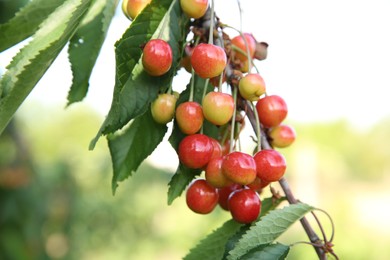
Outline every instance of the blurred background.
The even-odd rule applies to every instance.
[[[252,33],[260,41],[266,41],[270,45],[268,59],[256,64],[267,83],[268,93],[282,95],[290,106],[287,121],[297,131],[297,140],[291,147],[279,150],[286,156],[288,167],[286,176],[296,197],[305,202],[325,210],[332,216],[335,226],[334,249],[341,259],[390,259],[390,208],[390,107],[388,103],[390,44],[388,33],[390,3],[386,1],[328,1],[319,3],[311,1],[241,1],[242,15],[241,24],[236,0],[216,0],[216,12],[222,21]],[[115,64],[113,44],[130,24],[118,9],[90,83],[90,92],[84,102],[65,108],[67,91],[72,81],[66,52],[62,53],[19,110],[14,119],[0,138],[0,259],[180,259],[200,240],[231,217],[219,208],[208,216],[198,215],[187,209],[183,195],[167,207],[167,185],[178,164],[175,153],[166,142],[162,143],[133,176],[121,183],[114,197],[111,192],[112,171],[108,148],[102,137],[94,151],[88,151],[88,143],[95,135],[109,109],[114,83]],[[0,21],[5,22],[26,0],[0,0]],[[309,245],[299,244],[292,247],[288,259],[317,259],[314,251]],[[278,240],[287,244],[308,240],[298,222]],[[5,67],[20,46],[0,53],[0,73],[4,73]],[[181,71],[173,86],[179,90],[187,83],[188,75]],[[324,215],[318,213],[329,238],[331,232],[330,223]],[[243,140],[249,149],[252,130],[247,127]]]

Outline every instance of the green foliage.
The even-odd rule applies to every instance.
[[[91,5],[87,13],[84,17],[72,38],[70,39],[68,53],[69,51],[69,58],[73,75],[73,82],[68,95],[68,103],[70,104],[74,102],[80,101],[87,95],[89,84],[89,79],[102,45],[105,39],[109,25],[115,13],[115,9],[118,1],[108,0],[94,0]]]
[[[273,242],[277,238],[291,226],[295,222],[300,219],[308,212],[315,208],[303,203],[299,203],[284,207],[284,208],[271,211],[252,226],[242,237],[236,244],[234,249],[229,252],[228,260],[238,259],[246,254],[251,250],[257,247],[266,245]]]
[[[168,193],[168,205],[171,205],[174,200],[178,197],[180,196],[187,186],[195,177],[195,176],[200,174],[202,170],[194,169],[190,169],[185,166],[181,164],[179,164],[179,165],[176,172],[173,176],[171,180],[168,185],[169,186]]]
[[[270,244],[263,246],[261,246],[252,250],[239,259],[244,260],[259,260],[257,259],[266,260],[281,260],[286,258],[289,252],[290,248],[291,247],[278,243],[274,243],[276,244]]]
[[[147,112],[133,120],[129,127],[120,133],[113,134],[108,136],[108,141],[114,170],[112,182],[112,189],[114,194],[119,182],[125,179],[138,169],[139,165],[150,155],[162,140],[167,130],[166,125],[156,123],[153,119],[149,108]]]

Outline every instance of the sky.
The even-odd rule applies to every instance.
[[[236,0],[215,0],[215,10],[221,21],[245,32],[252,33],[258,41],[266,41],[269,45],[268,59],[255,62],[267,85],[267,93],[280,95],[286,100],[289,110],[288,119],[292,121],[309,122],[319,122],[346,119],[357,127],[369,127],[386,117],[390,117],[390,107],[387,94],[390,86],[390,37],[389,33],[390,17],[390,0],[343,0],[313,1],[305,0],[291,1],[285,0],[275,1],[241,0],[242,16],[242,25]],[[104,116],[108,113],[111,102],[115,74],[114,42],[119,39],[130,23],[123,15],[119,6],[90,81],[90,91],[84,102],[90,105]],[[67,93],[71,82],[71,74],[67,60],[67,53],[63,51],[30,95],[28,100],[65,106]],[[5,67],[17,49],[15,48],[0,54],[0,67]],[[187,77],[183,75],[183,83],[176,79],[175,84],[186,84]],[[228,31],[232,36],[237,34],[233,31]]]

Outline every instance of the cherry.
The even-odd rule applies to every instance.
[[[239,82],[239,91],[241,96],[245,99],[251,101],[257,101],[260,97],[260,96],[264,94],[266,90],[265,83],[263,79],[259,74],[255,73],[250,73],[241,78]]]
[[[232,184],[225,187],[219,188],[218,190],[219,198],[218,203],[222,209],[227,210],[229,210],[228,205],[228,199],[231,194],[235,191],[242,188],[242,186],[238,184]]]
[[[256,164],[253,157],[251,155],[241,152],[232,152],[225,156],[222,165],[223,174],[229,179],[234,182],[242,185],[246,185],[251,183],[255,180],[256,176]]]
[[[208,163],[205,170],[205,177],[207,182],[214,187],[219,188],[221,188],[231,184],[231,181],[228,179],[226,177],[222,172],[222,167],[223,157],[220,157],[216,158],[212,158]]]
[[[188,17],[197,19],[201,17],[206,13],[208,6],[208,0],[180,0],[180,4],[183,11]]]
[[[172,62],[172,50],[170,46],[166,41],[159,39],[152,39],[147,43],[143,49],[142,63],[147,73],[153,76],[160,76],[164,74],[171,68]]]
[[[170,94],[165,93],[163,94],[159,94],[156,100],[152,102],[151,107],[151,111],[153,119],[158,123],[163,124],[165,124],[169,122],[173,119],[175,112],[175,107],[177,99],[176,95]]]
[[[203,112],[204,117],[213,124],[218,125],[223,125],[230,121],[232,117],[234,110],[234,101],[233,97],[229,94],[220,92],[209,92],[204,98],[202,102]]]
[[[123,12],[126,16],[128,18],[131,20],[135,19],[138,15],[146,6],[148,4],[152,1],[150,0],[123,0],[122,5],[122,10]]]
[[[213,148],[213,152],[211,158],[211,159],[216,158],[218,158],[222,156],[222,147],[220,143],[215,139],[210,137],[210,141],[212,142]]]
[[[186,134],[193,134],[197,133],[200,129],[202,127],[204,118],[202,108],[199,103],[191,101],[187,101],[189,102],[184,102],[179,105],[176,109],[176,121],[181,131]]]
[[[217,189],[208,184],[204,179],[197,179],[191,182],[187,190],[186,195],[186,203],[189,208],[193,211],[200,214],[207,214],[213,211],[218,203],[218,194]]]
[[[271,128],[268,134],[271,139],[270,141],[271,143],[274,147],[283,148],[290,146],[295,140],[296,136],[296,133],[294,129],[290,126],[285,124],[282,124],[275,127]]]
[[[242,53],[238,51],[235,52],[235,57],[236,57],[241,61],[246,61],[247,59],[247,50],[244,38],[246,39],[248,46],[250,57],[253,58],[255,53],[256,47],[256,42],[252,34],[247,33],[243,33],[244,37],[240,35],[239,35],[235,37],[231,40],[232,45],[233,45],[239,49],[242,50],[243,53]]]
[[[208,136],[201,134],[192,134],[194,135],[189,135],[183,138],[179,144],[178,151],[179,161],[184,165],[189,168],[195,169],[199,169],[205,167],[209,162],[213,152],[213,145]]]
[[[260,122],[267,128],[274,127],[278,125],[286,118],[288,111],[286,102],[278,95],[270,95],[262,98],[257,102],[256,107],[259,117]]]
[[[262,150],[258,152],[254,155],[254,159],[256,164],[257,170],[257,175],[262,181],[269,182],[274,182],[280,180],[283,176],[285,172],[286,168],[286,162],[284,156],[277,151],[272,149],[267,150]]]
[[[247,185],[247,187],[259,193],[261,193],[262,189],[267,186],[268,186],[270,182],[265,182],[267,181],[262,180],[258,177],[256,177],[254,181],[251,183]]]
[[[211,44],[201,43],[194,48],[191,57],[191,64],[195,72],[202,78],[212,78],[217,76],[221,74],[226,67],[227,59],[224,49],[218,46]]]
[[[261,202],[259,197],[257,193],[251,189],[246,188],[240,189],[235,191],[229,196],[228,203],[229,210],[234,220],[240,223],[247,224],[251,223],[257,219],[260,213],[261,209]]]

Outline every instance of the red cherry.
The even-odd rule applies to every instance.
[[[206,167],[205,172],[205,177],[207,182],[214,187],[219,188],[225,187],[226,186],[232,184],[230,180],[226,178],[226,177],[222,172],[222,167],[223,157],[217,157],[219,158],[214,158],[209,161]]]
[[[241,189],[233,192],[230,196],[228,200],[228,206],[232,216],[234,220],[240,223],[248,224],[256,220],[260,213],[261,209],[261,202],[259,197],[257,193],[251,189]]]
[[[204,179],[197,179],[192,182],[189,186],[186,193],[186,202],[188,207],[193,211],[200,214],[207,214],[213,211],[216,206],[218,202],[218,194],[217,189],[208,184]]]
[[[247,60],[247,50],[246,45],[244,39],[241,35],[238,35],[231,40],[232,45],[233,45],[243,51],[243,53],[242,53],[238,51],[235,52],[235,56],[241,61],[243,61],[243,62]],[[256,42],[254,38],[251,34],[247,33],[244,33],[244,36],[247,42],[249,50],[250,56],[252,58],[253,58],[255,53],[256,47]]]
[[[213,152],[211,158],[211,159],[216,158],[218,158],[222,156],[222,147],[220,143],[215,139],[210,137],[210,141],[212,142],[213,148]]]
[[[295,140],[296,139],[296,135],[295,131],[291,126],[283,124],[277,126],[272,128],[269,132],[269,137],[271,138],[270,142],[274,147],[283,148],[290,146]]]
[[[190,102],[185,102],[180,104],[176,109],[176,121],[179,127],[182,132],[189,135],[194,134],[198,132],[202,126],[204,118],[202,108],[200,104],[196,102],[188,101]]]
[[[163,40],[159,39],[151,39],[145,46],[143,50],[142,63],[147,73],[153,76],[160,76],[164,74],[171,68],[172,62],[172,50],[169,44]]]
[[[272,149],[268,150],[262,150],[258,152],[254,155],[254,159],[256,164],[257,170],[257,175],[262,181],[269,182],[274,182],[280,180],[283,176],[285,172],[286,168],[286,162],[284,156],[277,151]]]
[[[195,47],[191,56],[191,64],[195,72],[202,78],[212,78],[217,76],[221,74],[226,67],[227,59],[225,51],[221,47],[211,44],[201,43]]]
[[[231,194],[235,191],[242,188],[242,186],[238,184],[231,184],[231,185],[221,188],[218,189],[219,198],[218,202],[221,208],[225,210],[229,210],[228,205],[228,199]]]
[[[178,150],[179,160],[182,164],[189,168],[195,169],[199,169],[205,167],[209,161],[212,155],[213,151],[213,145],[208,136],[201,134],[196,134],[192,135],[189,135],[183,138],[183,139],[179,144]]]
[[[259,193],[261,192],[264,187],[268,186],[270,182],[265,182],[267,181],[262,180],[258,177],[256,177],[254,181],[251,183],[247,185],[247,187]]]
[[[257,102],[256,107],[259,117],[259,119],[263,126],[268,128],[277,126],[286,118],[288,110],[286,102],[279,96],[275,95],[269,95],[271,96],[266,96],[262,98]]]
[[[227,123],[231,120],[234,110],[234,101],[233,97],[229,94],[220,92],[209,92],[204,98],[202,102],[203,114],[206,119],[215,125],[223,125]]]
[[[256,165],[254,159],[251,155],[245,153],[239,152],[232,152],[225,156],[222,164],[223,174],[229,179],[234,182],[242,185],[246,185],[251,183],[255,180],[256,176]]]

